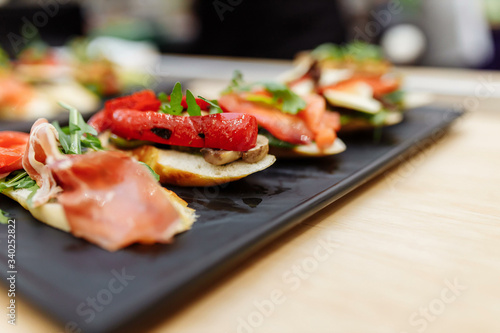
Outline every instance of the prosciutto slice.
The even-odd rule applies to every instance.
[[[75,236],[84,238],[108,250],[113,251],[137,242],[148,244],[159,242],[164,243],[170,242],[180,222],[179,215],[170,202],[164,190],[153,177],[147,168],[123,153],[108,151],[103,151],[79,155],[71,155],[69,161],[57,161],[49,166],[63,192],[58,197],[58,202],[63,205],[72,232]]]
[[[30,136],[22,162],[23,167],[30,177],[35,180],[40,188],[36,193],[32,199],[32,203],[33,207],[37,207],[47,202],[51,199],[56,197],[61,190],[55,181],[48,165],[58,160],[64,160],[67,158],[59,151],[58,144],[58,134],[56,129],[45,119],[41,118],[34,123],[30,132]]]
[[[23,160],[23,167],[40,187],[33,199],[33,205],[41,205],[54,197],[62,205],[72,233],[98,245],[110,251],[114,251],[134,243],[170,243],[181,221],[179,214],[170,201],[166,191],[159,184],[147,168],[122,152],[103,151],[77,155],[65,155],[60,152],[58,146],[58,134],[54,127],[42,118],[33,125],[29,142]]]

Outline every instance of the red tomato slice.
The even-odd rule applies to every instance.
[[[202,148],[203,147],[239,151],[245,151],[254,147],[256,143],[258,132],[257,120],[252,116],[244,114],[214,114],[203,116],[177,116],[155,112],[143,112],[132,110],[118,110],[113,113],[113,119],[110,130],[115,134],[124,138],[150,141],[164,144]]]
[[[375,97],[390,93],[395,91],[399,89],[400,85],[400,80],[396,78],[367,77],[355,77],[350,79],[342,81],[332,85],[321,88],[321,92],[328,89],[337,89],[342,90],[350,85],[362,82],[367,84],[373,89],[373,93]]]
[[[286,114],[274,107],[245,100],[236,94],[228,94],[222,96],[219,100],[219,104],[225,112],[250,114],[256,118],[259,125],[268,131],[274,136],[279,139],[294,144],[307,144],[311,142],[313,134],[302,119],[296,116],[290,114]]]
[[[22,158],[25,151],[27,142],[29,138],[29,134],[18,132],[8,131],[0,132],[0,174],[8,173],[17,170],[22,169]]]

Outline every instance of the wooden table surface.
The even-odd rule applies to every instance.
[[[500,117],[497,86],[476,89],[471,95],[451,96],[437,96],[436,102],[466,106],[470,112],[457,122],[445,137],[321,211],[259,252],[172,315],[163,317],[159,308],[156,322],[137,320],[129,332],[218,333],[317,332],[388,332],[392,333],[437,332],[500,332]],[[15,327],[8,325],[5,317],[0,322],[0,332],[64,332],[64,328],[52,321],[26,300],[18,299],[18,321]],[[499,75],[479,72],[427,70],[430,76],[448,78],[466,78],[481,87],[480,77],[499,82]],[[0,292],[0,304],[6,305],[8,301],[6,288],[2,285]],[[409,75],[422,72],[417,69],[407,69]]]

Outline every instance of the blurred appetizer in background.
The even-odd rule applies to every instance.
[[[101,104],[101,99],[115,96],[138,87],[143,89],[148,81],[144,69],[147,64],[152,65],[157,61],[159,55],[153,48],[138,42],[121,41],[115,38],[108,38],[100,37],[95,39],[77,38],[61,48],[53,48],[38,40],[33,42],[18,54],[17,58],[11,61],[1,50],[0,71],[0,119],[17,120],[27,120],[39,117],[54,117],[63,110],[57,105],[57,101],[62,100],[74,106],[84,114],[95,112]],[[126,66],[138,58],[142,58],[140,70],[137,66]],[[109,52],[107,48],[111,43],[112,49],[120,51],[119,55],[115,52]],[[121,51],[124,47],[123,42],[128,52]]]
[[[218,102],[223,111],[229,113],[245,113],[254,116],[257,120],[259,127],[259,133],[268,139],[272,153],[280,157],[321,156],[337,154],[345,150],[345,144],[337,137],[337,133],[340,129],[340,117],[339,113],[327,110],[325,100],[312,90],[298,95],[281,82],[258,82],[250,84],[244,82],[241,73],[236,71],[230,84],[220,97]]]
[[[275,162],[275,157],[268,154],[269,148],[267,138],[258,134],[257,120],[254,116],[242,113],[224,114],[215,101],[209,101],[201,97],[196,98],[188,89],[183,97],[181,85],[177,82],[170,96],[162,93],[157,96],[150,89],[107,101],[103,110],[92,117],[89,122],[99,133],[106,147],[113,149],[124,151],[150,166],[159,175],[161,183],[182,186],[212,186],[237,180],[267,168]]]
[[[35,122],[29,134],[18,132],[0,132],[0,192],[18,202],[37,219],[47,224],[93,243],[109,251],[114,251],[135,243],[151,244],[171,242],[175,234],[189,229],[195,220],[194,210],[187,207],[187,203],[159,184],[156,175],[148,166],[119,151],[108,151],[103,149],[94,129],[85,123],[81,115],[73,107],[67,107],[70,112],[69,127],[61,128],[58,123],[49,124],[43,117]],[[0,222],[7,222],[6,213],[0,210]]]
[[[402,121],[405,107],[405,94],[401,89],[401,77],[394,72],[391,63],[384,58],[382,51],[378,46],[372,45],[360,41],[356,41],[342,46],[331,44],[323,44],[311,51],[299,53],[294,61],[294,68],[280,77],[293,91],[300,95],[319,94],[325,98],[329,109],[341,113],[342,132],[369,129],[396,124]]]

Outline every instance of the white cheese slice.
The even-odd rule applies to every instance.
[[[382,104],[378,101],[368,96],[366,92],[360,91],[360,93],[355,93],[340,91],[330,89],[323,92],[325,97],[329,103],[335,106],[343,107],[371,114],[375,114],[382,110]]]

